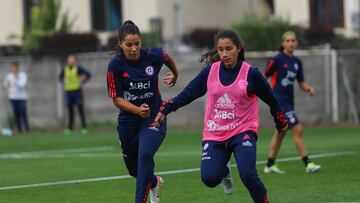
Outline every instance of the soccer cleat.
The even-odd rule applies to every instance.
[[[221,185],[223,188],[224,193],[229,195],[233,193],[234,189],[232,174],[231,173],[230,162],[228,162],[227,166],[229,170],[229,171],[228,175],[222,178]]]
[[[164,181],[160,176],[156,176],[157,180],[157,183],[155,187],[150,189],[149,193],[150,199],[150,203],[160,203],[160,193],[159,191],[162,186],[163,186],[164,182]]]
[[[82,128],[80,132],[82,136],[83,135],[87,135],[88,134],[88,130],[84,128]]]
[[[279,169],[278,165],[276,164],[273,165],[269,167],[267,166],[265,166],[264,171],[264,173],[268,174],[270,173],[285,174],[285,172]]]
[[[319,171],[321,167],[320,165],[317,165],[313,162],[309,162],[311,163],[308,163],[305,169],[306,172],[309,173],[314,173]]]

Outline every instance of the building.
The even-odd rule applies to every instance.
[[[275,0],[271,1],[272,6],[272,11],[274,15],[282,18],[287,19],[292,23],[300,25],[304,27],[321,27],[334,28],[335,32],[343,34],[348,37],[359,37],[360,25],[360,0],[303,0],[299,1],[295,0]]]
[[[269,9],[265,1],[261,0],[75,0],[61,0],[61,13],[68,12],[71,20],[74,20],[72,32],[88,32],[97,31],[102,42],[106,42],[110,33],[117,30],[123,20],[131,19],[140,27],[141,31],[159,31],[165,40],[172,40],[180,36],[194,28],[215,28],[228,27],[234,22],[238,20],[245,14],[255,12],[263,15],[269,13]],[[9,1],[2,1],[0,9],[0,23],[2,26],[0,33],[0,45],[21,44],[20,38],[23,28],[29,25],[30,21],[30,11],[32,6],[37,5],[41,5],[42,0],[13,0]],[[18,36],[18,38],[10,37],[11,36]]]

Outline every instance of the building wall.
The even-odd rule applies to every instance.
[[[359,32],[360,28],[360,0],[347,0],[345,1],[344,2],[344,25],[345,27],[344,34],[349,37],[359,36],[359,33],[356,33],[356,31]]]
[[[18,39],[9,40],[8,36],[13,34],[18,36],[21,37],[22,33],[23,25],[23,7],[22,0],[13,0],[9,1],[1,1],[0,12],[0,23],[1,27],[0,34],[0,44],[2,45],[15,44],[20,44],[22,40]]]
[[[310,26],[310,9],[309,0],[300,0],[302,1],[296,0],[274,0],[274,10],[275,16],[281,17],[281,18],[289,20],[291,23],[299,25],[306,27]]]
[[[74,32],[88,32],[92,30],[91,19],[91,7],[90,0],[75,0],[77,1],[71,0],[61,0],[61,5],[62,5],[60,13],[64,13],[67,11],[69,12],[70,20],[74,20],[74,24],[72,28],[73,33]]]
[[[165,39],[171,39],[174,37],[190,31],[194,28],[229,28],[231,24],[241,19],[245,15],[255,13],[261,16],[269,13],[269,9],[262,0],[244,0],[240,1],[236,0],[195,0],[197,1],[189,0],[166,0],[168,1],[158,0],[160,13],[159,14],[164,20],[164,35]],[[175,6],[179,7],[178,13],[176,12]]]
[[[136,23],[141,31],[149,31],[150,29],[150,19],[156,17],[158,17],[158,13],[160,12],[157,8],[157,1],[155,0],[145,0],[147,1],[139,0],[124,0],[122,1],[123,9],[123,19],[126,20],[130,19]]]

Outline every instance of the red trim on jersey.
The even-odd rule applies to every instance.
[[[275,63],[276,62],[272,59],[271,58],[266,68],[265,69],[265,73],[264,74],[267,79],[268,76],[267,75],[271,68]]]
[[[145,195],[142,201],[142,203],[146,203],[148,198],[149,191],[151,187],[151,182],[149,182],[147,187]]]
[[[274,88],[277,82],[277,78],[278,72],[277,69],[273,74],[271,78],[271,84],[272,88]]]
[[[269,201],[267,197],[267,195],[265,195],[264,198],[264,203],[269,203]]]
[[[164,53],[162,53],[163,55],[164,61],[168,61],[169,60],[169,56],[167,52],[165,50],[161,51]]]
[[[108,78],[108,87],[109,91],[108,93],[111,98],[116,98],[116,92],[114,78],[113,72],[108,72],[107,76]]]

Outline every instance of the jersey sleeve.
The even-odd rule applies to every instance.
[[[275,124],[277,128],[281,129],[287,125],[287,121],[286,116],[283,120],[284,114],[282,108],[277,98],[273,92],[269,84],[262,74],[259,72],[257,68],[250,68],[247,79],[248,83],[247,89],[248,95],[252,95],[255,94],[270,107],[270,112],[274,119]]]
[[[267,78],[271,76],[276,72],[277,68],[277,66],[275,58],[270,58],[267,63],[264,73],[264,76]]]
[[[207,90],[207,79],[210,72],[210,66],[206,66],[208,67],[203,68],[201,72],[179,93],[176,97],[170,100],[172,102],[167,102],[163,104],[160,110],[166,115],[171,112],[176,110],[190,103],[196,99],[206,94]]]
[[[297,80],[298,82],[302,82],[306,79],[304,79],[303,66],[301,60],[298,60],[298,65]]]
[[[83,75],[87,78],[85,79],[88,80],[91,78],[91,73],[86,69],[81,66],[79,66],[78,69],[78,75]]]
[[[120,65],[113,60],[109,63],[108,67],[107,76],[107,88],[109,97],[113,98],[122,97],[123,95],[122,82],[123,78],[123,74],[119,66]]]

